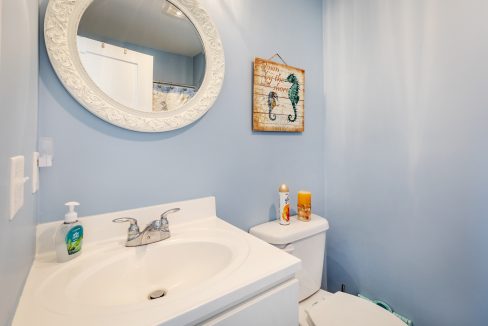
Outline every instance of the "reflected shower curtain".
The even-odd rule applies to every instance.
[[[165,85],[158,83],[153,83],[153,112],[171,111],[180,107],[188,101],[195,93],[195,89],[190,87],[185,87],[169,85]]]

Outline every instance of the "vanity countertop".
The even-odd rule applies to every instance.
[[[93,216],[80,219],[85,229],[83,252],[80,257],[63,264],[56,263],[52,237],[59,222],[38,225],[37,254],[28,277],[13,323],[17,326],[29,325],[182,325],[199,323],[233,306],[288,280],[292,279],[300,267],[300,260],[262,241],[217,217],[214,197],[200,199]],[[181,212],[168,217],[172,235],[170,239],[145,246],[130,248],[124,246],[128,226],[112,223],[112,219],[125,216],[136,217],[141,225],[148,223],[162,212],[173,207],[181,207]],[[162,287],[168,292],[165,297],[150,301],[145,294]]]

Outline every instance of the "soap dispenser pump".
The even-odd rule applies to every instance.
[[[78,220],[78,215],[74,208],[80,204],[77,202],[68,202],[64,204],[68,207],[69,211],[65,214],[64,223],[58,227],[55,238],[55,245],[57,260],[59,262],[65,262],[73,259],[81,254],[83,238],[83,227]]]

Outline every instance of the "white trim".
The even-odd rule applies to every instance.
[[[212,106],[220,92],[223,83],[225,67],[224,53],[219,34],[216,27],[206,11],[197,0],[171,0],[192,22],[200,35],[205,52],[206,66],[205,77],[197,93],[179,109],[167,112],[142,112],[125,106],[113,100],[106,94],[93,82],[84,69],[79,58],[76,39],[79,22],[85,10],[95,0],[50,0],[45,14],[44,30],[46,49],[52,65],[61,82],[71,95],[83,106],[89,111],[100,118],[110,123],[126,129],[143,132],[157,132],[168,131],[181,128],[201,118]]]

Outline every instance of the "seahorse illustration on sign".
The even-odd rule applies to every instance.
[[[288,96],[293,108],[294,113],[293,117],[292,114],[288,115],[288,119],[291,123],[292,122],[296,121],[297,117],[297,109],[296,107],[299,101],[299,94],[300,86],[298,80],[298,78],[292,73],[287,77],[287,81],[291,83],[292,83],[288,91]]]
[[[267,102],[269,111],[268,114],[270,120],[276,120],[276,114],[272,113],[272,110],[277,106],[278,96],[276,92],[272,91],[268,93],[268,98]]]
[[[270,59],[254,58],[253,91],[252,126],[253,131],[292,132],[303,132],[305,123],[305,71],[299,68],[276,62]]]

